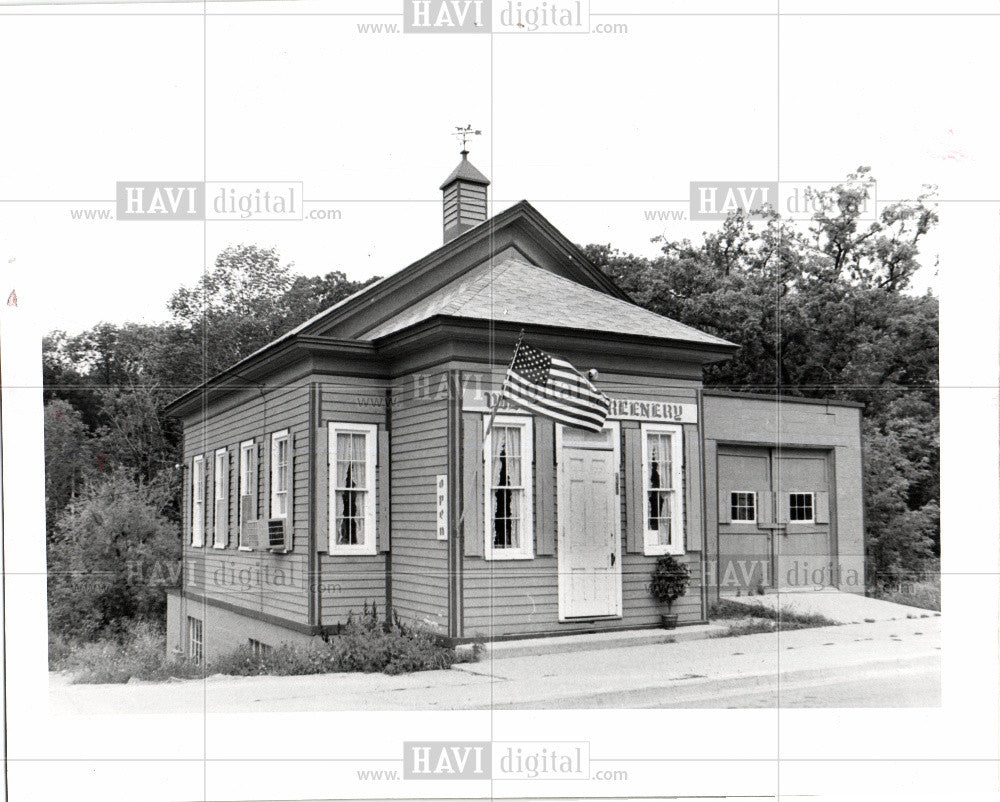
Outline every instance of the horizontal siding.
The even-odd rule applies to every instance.
[[[447,379],[447,373],[439,372],[422,381],[405,375],[393,384],[391,463],[392,603],[400,616],[419,622],[438,631],[447,631],[448,582],[447,569],[447,542],[436,540],[436,496],[435,475],[447,473],[447,397],[437,391]]]
[[[184,530],[185,586],[210,598],[227,602],[252,611],[267,613],[302,623],[307,623],[308,586],[307,565],[308,517],[308,461],[309,447],[307,383],[301,382],[294,385],[251,395],[243,402],[201,418],[194,417],[186,419],[183,436],[184,463],[189,472],[192,457],[204,453],[206,461],[206,482],[212,487],[215,450],[226,447],[229,455],[228,546],[222,550],[213,547],[214,533],[210,507],[203,548],[191,548],[190,543],[190,490],[186,491]],[[269,511],[270,434],[288,428],[292,439],[292,501],[293,551],[287,555],[237,549],[238,481],[239,443],[252,439],[258,444],[260,456],[258,463],[258,515],[266,518]]]
[[[626,485],[620,500],[622,539],[622,617],[592,621],[558,622],[558,554],[519,561],[487,561],[480,557],[465,557],[463,564],[463,632],[466,637],[481,635],[488,637],[586,629],[655,625],[666,609],[649,594],[648,585],[657,557],[626,552],[626,494],[633,491]],[[686,537],[692,548],[682,559],[691,571],[692,579],[687,595],[675,602],[673,609],[682,622],[698,621],[702,618],[701,599],[701,474],[700,450],[697,446],[698,426],[685,424],[684,500]],[[666,401],[677,403],[697,403],[700,383],[602,373],[597,381],[598,388],[613,397]],[[557,483],[552,483],[553,501],[558,522]],[[626,455],[623,443],[620,469],[624,476]],[[503,375],[502,369],[493,374],[498,385]]]
[[[335,380],[325,379],[319,382],[319,428],[316,434],[316,524],[319,543],[328,545],[330,534],[329,485],[329,456],[328,423],[359,423],[385,426],[387,382],[374,379],[343,377]],[[324,625],[345,622],[350,614],[360,614],[366,606],[375,605],[381,616],[386,610],[386,555],[330,555],[327,549],[319,550],[318,578],[321,620]],[[380,493],[376,492],[376,521],[380,520]]]
[[[464,576],[464,633],[466,637],[499,637],[507,635],[629,626],[655,626],[666,609],[649,594],[648,587],[656,558],[642,555],[622,554],[622,574],[623,616],[619,619],[559,623],[558,615],[557,557],[538,557],[529,561],[487,563],[483,560],[467,559]],[[701,583],[700,555],[691,553],[682,558],[691,571],[692,579],[688,593],[672,605],[674,611],[683,623],[701,619],[700,587]]]

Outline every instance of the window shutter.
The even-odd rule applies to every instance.
[[[535,498],[536,554],[541,555],[550,555],[555,554],[556,526],[554,496],[555,495],[555,425],[552,419],[539,417],[535,419],[534,434],[535,485]]]
[[[256,440],[250,451],[250,486],[247,491],[251,497],[251,521],[260,518],[259,507],[259,487],[260,483],[259,479],[260,461],[259,457],[260,445]]]
[[[329,436],[329,425],[322,425],[314,430],[317,456],[315,460],[317,475],[314,479],[316,483],[316,499],[317,509],[313,511],[316,518],[316,534],[317,550],[321,552],[329,552],[330,512],[330,503],[333,474],[330,469],[330,456],[335,445],[330,443]]]
[[[215,457],[214,452],[210,452],[206,455],[204,464],[205,488],[205,503],[204,507],[206,520],[203,541],[204,545],[209,546],[214,545],[216,520],[214,479],[215,471]]]
[[[193,467],[189,470],[182,471],[182,506],[181,513],[184,530],[183,535],[185,545],[190,545],[193,538],[193,533],[191,530],[193,526],[193,518],[192,514],[193,506],[193,494],[191,490],[194,478],[193,474],[194,470]]]
[[[271,477],[270,434],[264,437],[260,446],[261,460],[261,469],[260,474],[262,482],[262,491],[260,496],[263,507],[263,513],[261,516],[265,521],[271,517]]]
[[[639,424],[634,422],[623,422],[625,450],[626,531],[626,552],[631,553],[643,553],[645,532],[644,517],[644,501],[642,467],[642,445]]]
[[[291,544],[289,548],[290,551],[294,549],[294,526],[295,486],[295,477],[294,462],[295,448],[294,446],[296,434],[289,430],[288,439],[287,472],[287,525],[290,536]]]
[[[758,525],[770,525],[772,521],[773,493],[769,491],[757,492],[757,519]]]
[[[777,519],[777,523],[787,524],[789,520],[789,493],[785,492],[777,493],[777,503],[776,507]]]
[[[718,494],[718,516],[720,525],[731,524],[731,495],[730,491],[720,488]]]
[[[470,557],[483,557],[485,534],[484,528],[483,471],[483,421],[480,415],[464,415],[463,472],[463,521],[464,555]]]
[[[213,541],[213,546],[220,543],[224,548],[228,543],[229,490],[228,483],[228,450],[224,456],[220,474],[223,497],[215,500],[214,476],[213,483],[214,524]],[[213,453],[213,470],[215,470],[215,463],[217,458]]]
[[[377,548],[379,552],[389,552],[391,547],[390,486],[390,443],[389,434],[383,425],[379,425],[377,432],[377,465],[376,496],[377,512]]]
[[[815,522],[819,524],[829,524],[829,493],[826,491],[818,491],[814,493],[814,502],[815,506],[814,515]]]
[[[697,478],[700,464],[699,445],[696,426],[683,426],[682,432],[684,455],[682,481],[684,488],[685,538],[684,542],[685,550],[698,552],[702,550],[702,509],[699,503],[696,490],[698,486]]]
[[[202,493],[203,497],[202,512],[202,531],[201,546],[207,546],[210,537],[214,537],[213,523],[214,517],[212,510],[213,498],[213,487],[210,481],[213,468],[213,458],[211,454],[205,454],[203,458],[202,467],[203,482]]]

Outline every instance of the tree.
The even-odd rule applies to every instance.
[[[861,217],[873,185],[867,168],[859,168],[843,185],[810,195],[818,210],[807,230],[798,230],[769,208],[754,218],[742,212],[731,215],[716,232],[706,233],[702,244],[661,239],[661,256],[651,259],[620,252],[607,245],[587,245],[586,254],[642,306],[741,345],[734,358],[705,369],[706,384],[738,390],[854,400],[865,404],[865,502],[871,578],[889,582],[917,569],[939,545],[938,524],[939,470],[938,435],[938,300],[930,295],[914,296],[904,292],[919,265],[919,241],[938,222],[927,192],[911,202],[892,204],[866,225]]]
[[[45,440],[46,532],[54,530],[57,518],[66,504],[85,491],[87,480],[94,472],[93,452],[86,428],[78,411],[68,402],[58,399],[45,404],[44,413]]]
[[[108,474],[90,485],[85,494],[68,505],[55,527],[55,534],[48,546],[49,630],[80,639],[92,639],[102,634],[116,634],[132,620],[141,619],[160,621],[165,613],[164,587],[176,584],[179,576],[180,543],[178,527],[165,516],[164,509],[171,503],[165,486],[135,481],[122,471]]]

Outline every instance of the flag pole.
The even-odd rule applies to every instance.
[[[508,371],[505,374],[504,380],[495,403],[491,409],[490,416],[484,431],[484,437],[483,446],[487,443],[489,438],[492,426],[503,397],[503,392],[507,383],[507,378],[516,359],[519,350],[524,340],[525,330],[522,328],[517,342],[514,351]]]

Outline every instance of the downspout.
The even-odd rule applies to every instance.
[[[318,552],[316,507],[317,503],[317,456],[318,434],[320,426],[320,389],[317,382],[309,382],[309,407],[308,411],[309,431],[307,520],[308,526],[307,549],[307,622],[318,629],[322,627],[321,564]]]
[[[698,422],[697,426],[699,446],[700,480],[700,488],[702,540],[701,572],[702,578],[701,586],[702,620],[708,620],[709,598],[709,584],[711,580],[709,576],[708,557],[709,544],[707,523],[708,519],[708,508],[706,494],[707,481],[705,453],[703,387],[698,387],[697,394]]]
[[[386,603],[385,614],[385,621],[393,621],[392,570],[391,501],[392,495],[391,489],[392,481],[391,459],[392,455],[392,391],[391,386],[387,386],[385,392],[385,422],[386,436],[388,440],[389,469],[386,473],[389,480],[384,497],[389,505],[389,511],[385,518],[390,523],[389,542],[389,547],[385,553],[385,599]]]
[[[463,636],[462,587],[462,551],[458,548],[461,544],[459,535],[461,508],[461,454],[462,448],[461,405],[461,380],[459,371],[453,370],[449,372],[449,392],[447,414],[447,432],[448,531],[447,551],[448,569],[448,633],[450,638],[459,638]]]

